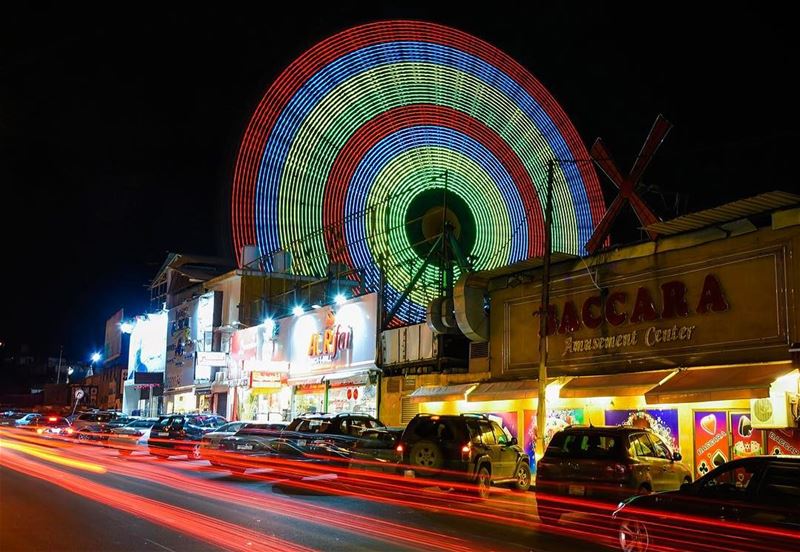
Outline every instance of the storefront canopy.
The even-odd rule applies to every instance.
[[[412,403],[417,403],[443,401],[464,400],[469,392],[476,387],[475,383],[444,386],[426,386],[420,387],[413,392],[409,397]]]
[[[758,398],[769,397],[770,386],[776,379],[793,371],[792,363],[785,363],[776,363],[741,365],[706,368],[691,368],[681,371],[660,385],[645,393],[646,403],[651,404],[681,403]]]
[[[593,376],[574,377],[559,389],[559,397],[564,398],[583,398],[625,396],[639,396],[645,394],[674,372],[674,370],[655,370],[657,371],[639,372]]]
[[[538,394],[537,384],[537,380],[523,380],[519,381],[498,382],[480,383],[467,397],[468,402],[475,402],[497,400],[507,400],[537,398]]]

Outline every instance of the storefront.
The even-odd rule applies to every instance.
[[[379,373],[375,365],[377,319],[377,294],[369,294],[348,300],[341,304],[321,307],[305,314],[282,319],[279,323],[279,335],[289,355],[289,383],[292,388],[292,403],[291,410],[293,416],[310,412],[360,412],[374,415],[378,413]]]
[[[163,412],[161,400],[164,387],[164,375],[166,363],[166,344],[168,319],[167,312],[138,316],[134,319],[129,341],[128,364],[126,376],[122,388],[122,408],[124,413],[154,416]]]
[[[231,340],[229,372],[230,381],[234,384],[231,388],[231,419],[242,420],[273,421],[289,421],[290,415],[291,389],[288,382],[289,366],[286,356],[286,351],[278,339],[278,324],[271,322],[234,332]]]
[[[699,477],[723,461],[759,453],[783,454],[800,452],[798,361],[799,321],[800,225],[748,229],[735,236],[703,231],[609,252],[597,257],[554,265],[547,317],[548,368],[546,437],[568,424],[614,425],[631,424],[650,427],[672,444]],[[532,455],[536,434],[539,323],[536,315],[541,295],[537,268],[520,274],[505,268],[502,274],[485,274],[491,299],[489,381],[462,382],[418,389],[410,396],[422,410],[433,413],[482,412],[496,416]]]

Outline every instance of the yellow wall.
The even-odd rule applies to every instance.
[[[636,397],[603,397],[584,399],[557,399],[548,401],[548,409],[563,409],[584,408],[584,423],[599,426],[605,424],[605,410],[666,409],[678,409],[680,451],[684,457],[683,461],[694,470],[694,446],[693,441],[694,421],[693,410],[728,410],[749,411],[750,405],[748,400],[702,402],[698,403],[647,405],[643,396]],[[521,445],[524,441],[524,410],[537,410],[538,399],[524,399],[480,402],[459,401],[422,403],[419,411],[434,414],[454,414],[470,412],[490,413],[517,412],[518,428],[517,439]]]

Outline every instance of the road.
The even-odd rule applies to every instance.
[[[296,550],[532,550],[546,552],[609,549],[602,546],[605,541],[579,520],[552,528],[538,524],[534,493],[515,493],[499,489],[489,501],[465,500],[439,489],[380,491],[366,480],[355,485],[325,474],[288,479],[275,476],[264,470],[250,470],[242,477],[212,467],[204,460],[189,461],[175,457],[162,461],[138,452],[125,460],[115,450],[86,445],[51,443],[0,435],[0,550],[84,551],[91,550],[115,551]]]

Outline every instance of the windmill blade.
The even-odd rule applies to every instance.
[[[597,138],[590,150],[590,155],[595,162],[606,175],[617,187],[621,189],[624,182],[624,178],[618,170],[609,152],[601,138]]]
[[[632,185],[634,189],[644,171],[649,164],[653,156],[672,127],[673,125],[659,113],[642,148],[633,165],[629,175],[629,179]]]
[[[638,194],[634,192],[631,195],[629,199],[631,205],[637,217],[647,232],[651,239],[655,239],[658,235],[657,233],[647,229],[647,227],[659,221],[658,217],[653,213],[644,201],[640,198]]]
[[[589,241],[587,242],[586,249],[589,254],[593,254],[605,240],[610,232],[611,226],[621,210],[626,200],[621,194],[618,194],[596,227]]]

